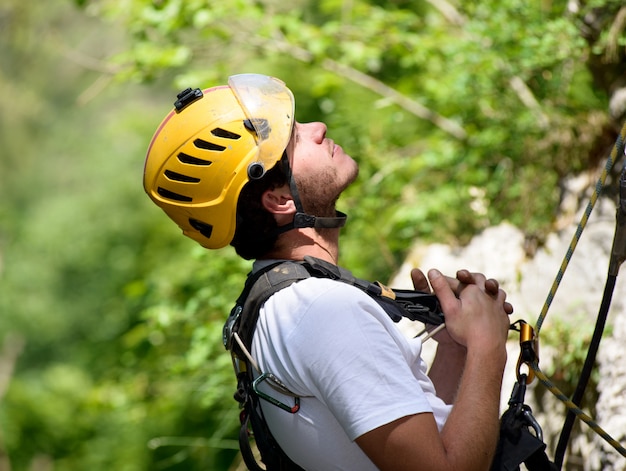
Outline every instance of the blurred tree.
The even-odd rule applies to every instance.
[[[331,136],[360,161],[361,177],[339,203],[350,215],[342,246],[342,262],[363,277],[389,278],[413,239],[467,241],[476,231],[507,218],[538,239],[550,228],[562,176],[594,168],[607,153],[625,112],[625,10],[620,0],[525,2],[514,0],[454,2],[427,0],[217,1],[183,0],[82,0],[72,3],[5,0],[0,8],[0,88],[9,99],[0,110],[0,198],[0,370],[12,372],[0,380],[0,469],[31,469],[227,469],[236,458],[234,385],[229,360],[221,345],[221,325],[249,267],[228,249],[210,254],[179,235],[173,224],[147,200],[141,188],[142,157],[151,134],[170,107],[177,88],[221,84],[229,74],[250,71],[279,75],[295,91],[299,121],[320,119],[328,123]]]
[[[108,27],[65,4],[37,5],[10,0],[0,7],[2,43],[0,85],[11,100],[0,112],[0,135],[4,144],[0,170],[0,352],[0,469],[22,470],[31,469],[193,469],[192,462],[205,469],[226,469],[234,459],[236,446],[232,439],[238,412],[228,393],[233,389],[230,367],[219,341],[221,324],[247,269],[233,254],[213,259],[204,254],[189,255],[193,249],[148,201],[141,188],[142,157],[151,134],[171,99],[159,96],[158,86],[146,89],[114,81],[115,68],[103,60],[125,44],[120,29]],[[201,276],[191,282],[188,270]],[[212,341],[202,343],[210,332]]]

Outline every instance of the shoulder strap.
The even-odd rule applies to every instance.
[[[285,261],[275,263],[248,275],[244,288],[237,301],[224,327],[223,339],[225,347],[230,350],[234,346],[232,342],[232,333],[237,333],[246,347],[250,348],[261,306],[275,293],[297,281],[310,277],[308,271],[298,262]]]
[[[265,421],[259,397],[254,391],[252,366],[246,354],[233,337],[237,334],[246,350],[250,349],[260,309],[263,304],[271,295],[296,281],[311,276],[300,264],[292,262],[277,262],[256,272],[249,274],[244,287],[224,327],[223,338],[225,347],[230,350],[238,383],[235,398],[241,405],[242,409],[240,416],[241,424],[239,438],[240,449],[246,466],[252,471],[263,471],[252,451],[250,440],[252,434],[266,471],[305,471],[287,456],[273,437]]]
[[[306,256],[303,263],[312,276],[330,278],[350,284],[362,290],[380,304],[394,322],[398,322],[404,317],[414,321],[418,321],[432,325],[438,325],[444,323],[444,317],[437,297],[433,294],[412,290],[391,289],[379,282],[371,282],[354,277],[349,271],[325,261],[312,257]]]

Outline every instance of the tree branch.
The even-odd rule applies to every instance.
[[[25,341],[23,337],[19,335],[9,333],[5,337],[4,344],[0,353],[0,402],[8,389],[14,370],[16,362],[24,347]],[[4,446],[2,434],[0,430],[0,470],[7,471],[11,471],[11,463]]]
[[[440,115],[375,78],[356,69],[331,59],[326,58],[321,61],[321,67],[343,77],[389,100],[419,118],[429,121],[441,130],[459,140],[464,140],[468,137],[466,131],[457,123]],[[262,38],[258,38],[261,47],[268,48],[268,43],[271,42],[271,50],[277,50],[287,53],[292,57],[303,62],[311,63],[315,60],[313,54],[302,48],[279,39],[266,40]]]
[[[626,6],[622,6],[616,15],[614,20],[609,30],[606,50],[605,55],[606,60],[610,63],[617,63],[619,59],[619,36],[626,27]]]
[[[12,334],[5,335],[4,344],[2,350],[0,353],[0,401],[3,397],[5,395],[11,380],[17,359],[22,352],[25,342],[24,338],[18,335]]]
[[[464,16],[451,4],[445,0],[426,0],[430,5],[436,9],[452,24],[458,26],[462,26],[466,20]]]
[[[434,112],[421,104],[371,76],[351,67],[345,65],[330,59],[324,59],[321,64],[323,68],[334,72],[353,82],[358,84],[388,99],[412,114],[422,119],[429,121],[437,127],[459,140],[464,140],[468,137],[466,131],[457,123]]]

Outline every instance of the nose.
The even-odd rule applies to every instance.
[[[312,122],[306,124],[307,131],[310,133],[312,139],[317,143],[322,143],[325,137],[327,131],[327,127],[324,123],[320,122]]]

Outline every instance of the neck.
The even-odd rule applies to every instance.
[[[305,255],[312,256],[329,262],[334,264],[338,264],[339,246],[339,229],[319,229],[306,228],[291,230],[280,235],[273,249],[262,258],[267,259],[303,260]]]

